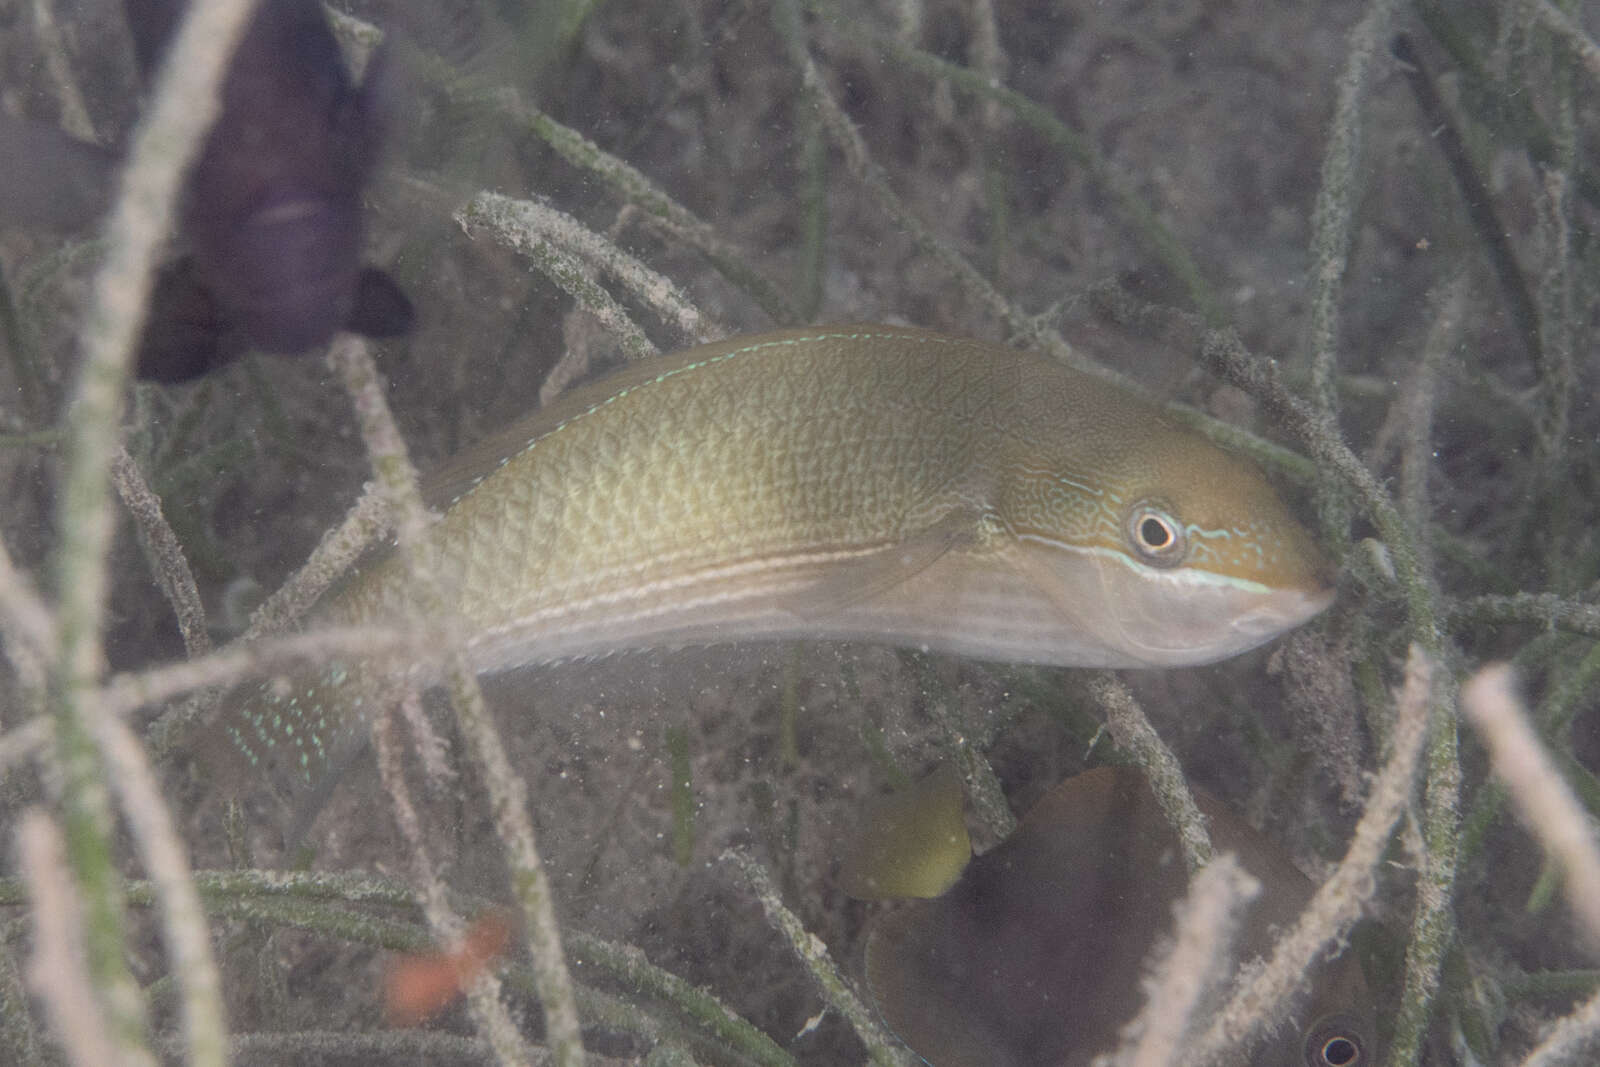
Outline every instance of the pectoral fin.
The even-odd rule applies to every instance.
[[[978,539],[979,519],[973,510],[957,508],[897,542],[854,558],[831,564],[826,575],[820,578],[808,589],[792,597],[787,606],[805,619],[822,619],[887,594],[924,571],[953,549],[974,543]]]

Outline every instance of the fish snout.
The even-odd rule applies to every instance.
[[[1335,598],[1335,590],[1331,585],[1307,589],[1280,589],[1258,594],[1253,606],[1241,607],[1238,615],[1229,624],[1242,640],[1252,641],[1252,645],[1263,643],[1310,620],[1330,606]]]
[[[1189,568],[1162,571],[1119,562],[1101,562],[1100,570],[1106,615],[1111,623],[1107,641],[1129,657],[1128,666],[1168,667],[1202,665],[1226,659],[1259,646],[1310,620],[1333,603],[1334,587],[1319,584],[1273,587]]]

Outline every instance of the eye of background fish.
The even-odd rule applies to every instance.
[[[1345,1016],[1334,1016],[1317,1023],[1307,1036],[1304,1047],[1304,1061],[1307,1067],[1363,1067],[1368,1061],[1360,1032],[1355,1021]]]
[[[1145,562],[1160,567],[1173,566],[1180,562],[1186,554],[1186,539],[1181,526],[1173,517],[1156,505],[1147,502],[1136,505],[1130,512],[1126,525],[1127,538],[1138,557]]]

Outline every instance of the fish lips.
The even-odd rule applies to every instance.
[[[1192,567],[1161,570],[1125,560],[1100,559],[1099,570],[1111,640],[1138,661],[1135,665],[1158,667],[1190,666],[1211,663],[1251,650],[1310,620],[1332,604],[1336,589],[1325,585],[1273,587],[1221,576]]]

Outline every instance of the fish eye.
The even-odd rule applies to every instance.
[[[1135,553],[1142,561],[1157,566],[1173,566],[1181,561],[1186,552],[1186,540],[1182,526],[1166,511],[1152,503],[1147,502],[1136,505],[1130,512],[1126,524],[1126,536]]]
[[[1355,1021],[1348,1016],[1336,1015],[1320,1021],[1308,1033],[1304,1047],[1304,1062],[1307,1067],[1363,1067],[1368,1061],[1360,1031]]]

